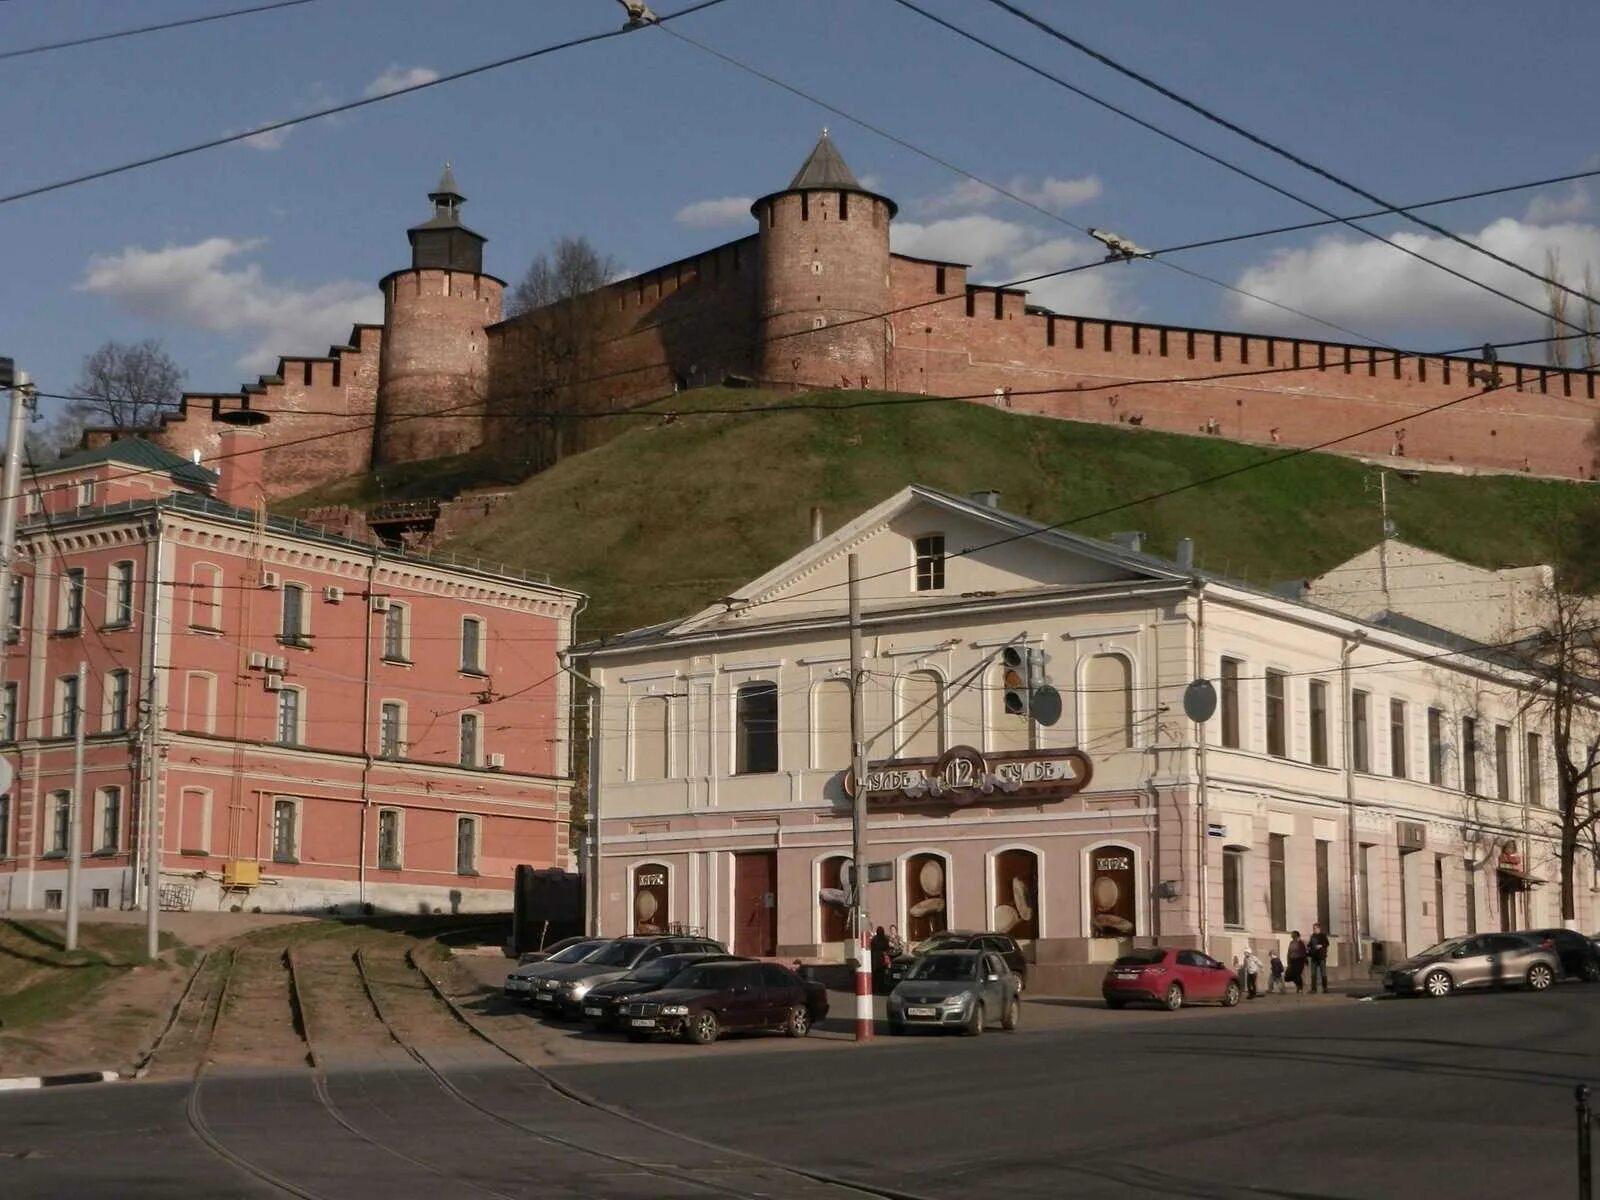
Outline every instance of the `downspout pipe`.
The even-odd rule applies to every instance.
[[[589,742],[587,790],[587,821],[588,829],[587,930],[591,937],[601,936],[601,829],[599,809],[600,795],[601,740],[599,725],[604,705],[604,686],[573,664],[573,644],[558,653],[559,665],[564,672],[588,685],[590,692],[586,702]],[[569,777],[575,776],[576,746],[569,741]],[[588,604],[586,599],[573,613],[571,635],[575,645],[577,618]]]
[[[1201,949],[1209,954],[1209,819],[1207,757],[1207,737],[1203,722],[1194,722],[1195,760],[1199,814],[1196,825],[1197,855],[1197,873],[1199,896],[1198,926]],[[1205,581],[1197,577],[1193,585],[1196,604],[1193,673],[1196,679],[1205,678],[1204,618],[1205,614]]]
[[[374,543],[363,595],[365,606],[363,652],[361,747],[362,765],[360,780],[361,797],[358,869],[358,903],[364,907],[367,902],[367,877],[368,843],[372,799],[370,791],[370,777],[374,761],[371,743],[371,729],[373,601],[376,572],[381,556],[381,546]]]
[[[1347,844],[1349,935],[1354,962],[1360,962],[1364,958],[1360,935],[1362,898],[1359,893],[1358,842],[1356,819],[1357,803],[1355,793],[1355,735],[1352,717],[1352,688],[1350,676],[1350,660],[1354,653],[1367,639],[1366,630],[1355,630],[1341,646],[1341,719],[1345,733],[1343,770],[1347,813]]]

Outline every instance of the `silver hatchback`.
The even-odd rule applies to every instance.
[[[1394,966],[1385,974],[1384,985],[1389,992],[1444,997],[1459,989],[1482,987],[1527,987],[1538,992],[1548,989],[1560,976],[1560,956],[1526,935],[1510,933],[1489,933],[1448,939]]]

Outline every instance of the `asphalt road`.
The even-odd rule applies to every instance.
[[[763,1054],[756,1045],[710,1047],[696,1055],[556,1068],[559,1080],[641,1117],[723,1147],[919,1197],[1519,1197],[1575,1194],[1572,1086],[1600,1079],[1600,988],[1566,984],[1545,995],[1513,993],[1411,1001],[1297,1003],[1279,998],[1225,1012],[1187,1012],[1125,1022],[1096,1018],[1073,1028],[987,1034],[978,1040],[932,1036],[886,1039],[867,1049],[819,1042],[814,1052]],[[15,1198],[89,1194],[122,1197],[299,1195],[394,1200],[464,1196],[616,1197],[791,1196],[822,1200],[852,1195],[696,1142],[679,1140],[568,1100],[492,1051],[454,1048],[435,1057],[443,1082],[404,1057],[330,1070],[322,1105],[311,1072],[208,1075],[198,1106],[208,1132],[229,1152],[265,1168],[299,1193],[260,1182],[207,1146],[190,1125],[185,1084],[121,1084],[0,1095],[0,1195]]]

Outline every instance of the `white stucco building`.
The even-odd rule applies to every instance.
[[[742,953],[843,954],[844,914],[821,894],[838,887],[851,842],[844,776],[850,755],[846,556],[858,554],[863,584],[868,752],[885,793],[873,795],[870,863],[879,865],[865,895],[872,921],[916,937],[941,927],[1007,930],[1032,945],[1042,987],[1080,985],[1130,937],[1203,945],[1226,959],[1250,939],[1260,948],[1321,920],[1335,938],[1334,962],[1355,969],[1469,930],[1557,922],[1553,763],[1548,733],[1519,716],[1518,677],[1447,632],[1395,617],[1375,624],[1207,575],[1189,565],[1031,523],[978,499],[913,486],[897,493],[708,610],[588,648],[588,669],[602,688],[596,734],[601,926],[608,933],[683,925],[726,940]],[[1006,714],[999,656],[1010,645],[1040,649],[1065,711],[1052,728]],[[1197,676],[1214,682],[1221,705],[1204,727],[1184,717],[1183,690]],[[1580,921],[1591,925],[1593,869],[1582,861]],[[1089,757],[1087,785],[1065,762],[1069,748]],[[923,786],[960,777],[978,788]],[[1009,791],[1006,778],[1043,780]]]

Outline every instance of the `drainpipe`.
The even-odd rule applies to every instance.
[[[1196,827],[1198,861],[1199,903],[1198,925],[1202,950],[1209,952],[1209,816],[1207,770],[1207,737],[1202,722],[1194,722],[1194,732],[1199,814]],[[1197,578],[1193,584],[1196,603],[1193,678],[1204,678],[1204,617],[1205,611],[1204,582]]]
[[[604,686],[570,663],[571,647],[560,653],[560,665],[564,671],[587,684],[591,690],[586,702],[589,736],[588,785],[587,789],[589,838],[588,931],[591,938],[601,935],[601,828],[599,811],[601,740],[598,720],[603,710]]]
[[[1351,718],[1352,692],[1350,676],[1350,660],[1354,652],[1367,639],[1367,630],[1357,630],[1341,645],[1341,688],[1342,698],[1341,719],[1345,733],[1344,742],[1344,777],[1347,812],[1347,852],[1350,928],[1349,934],[1355,962],[1362,961],[1360,897],[1358,885],[1358,845],[1357,838],[1354,757],[1354,726]]]
[[[375,543],[367,570],[366,585],[364,589],[365,619],[363,649],[362,708],[361,739],[362,767],[360,779],[361,798],[358,869],[358,903],[365,905],[366,899],[368,831],[372,801],[369,784],[373,761],[370,741],[372,674],[373,591],[377,566],[380,560],[381,547]]]

